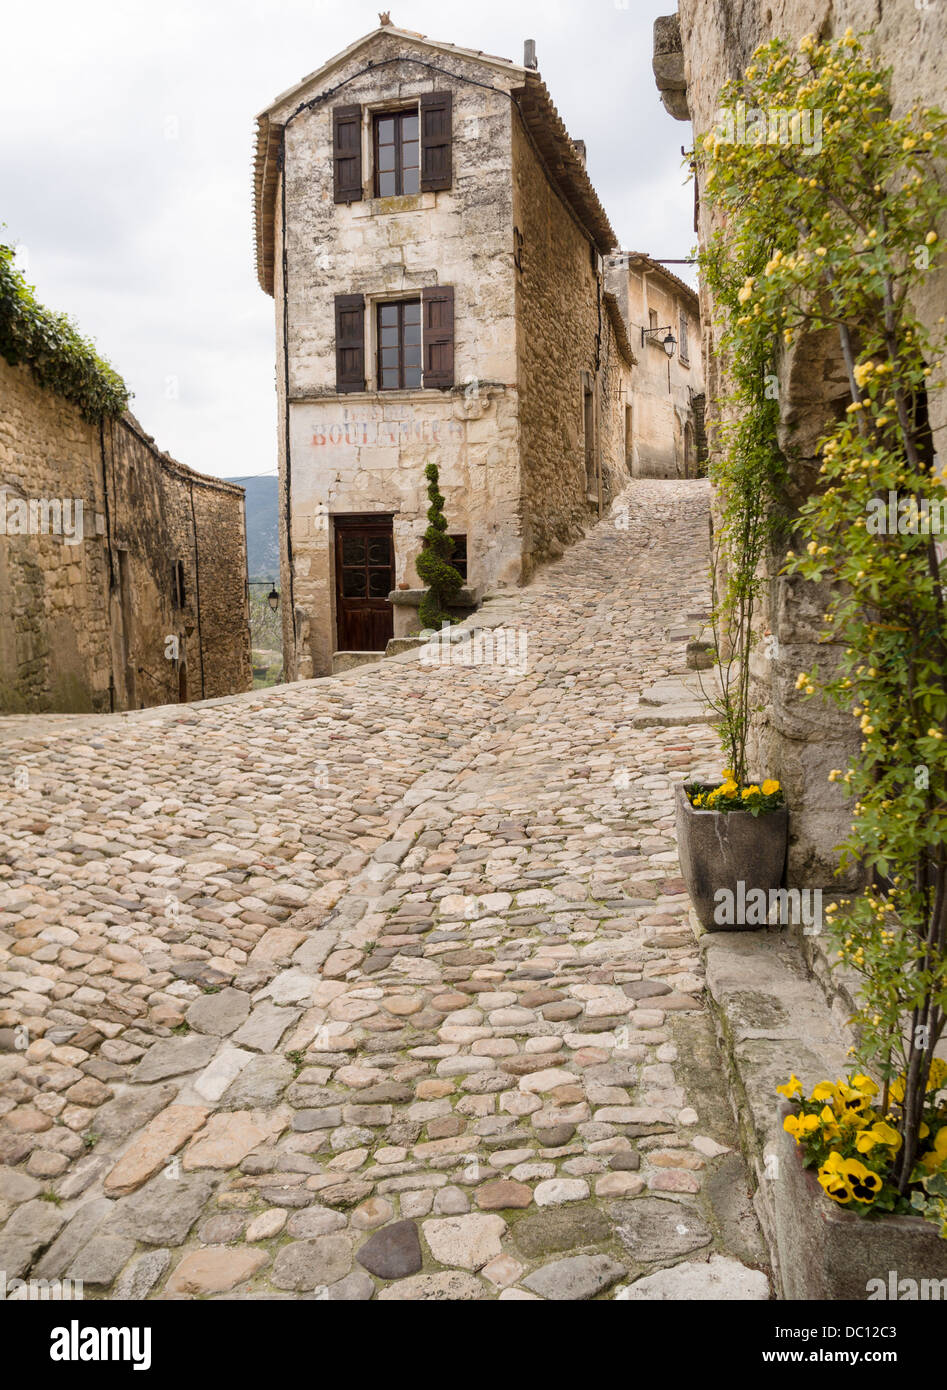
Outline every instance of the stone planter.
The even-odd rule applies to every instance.
[[[754,930],[764,925],[766,920],[745,922],[744,910],[756,889],[768,894],[782,883],[788,836],[788,811],[785,807],[753,817],[749,812],[721,812],[694,808],[681,784],[677,787],[676,816],[679,858],[683,878],[702,927],[708,931]],[[718,923],[713,919],[719,902],[714,896],[721,888],[730,891],[733,910],[730,921]]]
[[[863,1218],[831,1201],[821,1190],[814,1169],[803,1169],[801,1151],[792,1137],[781,1128],[782,1119],[792,1108],[783,1105],[776,1148],[778,1161],[771,1178],[762,1180],[764,1205],[769,1206],[782,1299],[839,1300],[944,1299],[947,1295],[947,1284],[928,1284],[926,1293],[923,1281],[947,1281],[947,1241],[940,1237],[936,1226],[920,1217],[881,1215]]]

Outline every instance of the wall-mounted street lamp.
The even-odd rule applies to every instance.
[[[646,340],[653,340],[654,335],[665,333],[662,343],[666,354],[669,359],[673,357],[676,346],[676,342],[670,325],[665,327],[641,328],[641,346],[645,345]]]
[[[271,609],[274,613],[278,610],[280,599],[280,595],[274,585],[267,596],[267,601]]]

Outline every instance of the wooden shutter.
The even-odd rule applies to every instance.
[[[424,388],[447,389],[454,385],[454,291],[452,286],[438,286],[422,289],[422,308],[423,374],[422,383]]]
[[[334,202],[347,203],[362,199],[361,109],[358,104],[334,107],[333,115]]]
[[[336,390],[340,393],[363,391],[365,386],[364,319],[364,296],[360,294],[335,295],[336,371]]]
[[[421,161],[420,182],[421,191],[448,190],[452,183],[452,93],[447,90],[423,93],[420,98],[420,157]]]

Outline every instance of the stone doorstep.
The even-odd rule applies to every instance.
[[[689,725],[710,725],[717,721],[718,717],[706,704],[683,703],[640,708],[629,719],[629,728],[636,729],[655,727],[669,727]]]
[[[782,1134],[777,1087],[794,1071],[808,1090],[819,1081],[839,1077],[852,1067],[848,1051],[853,1039],[838,1010],[831,1007],[818,980],[812,975],[797,942],[780,929],[709,934],[701,929],[692,910],[690,916],[705,967],[707,995],[717,1032],[748,1174],[755,1185],[754,1205],[769,1252],[776,1288],[782,1290],[776,1220],[772,1156],[782,1152]]]

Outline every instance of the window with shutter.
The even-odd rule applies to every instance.
[[[336,390],[341,393],[365,390],[364,315],[364,297],[360,294],[335,296],[336,370]]]
[[[436,91],[422,94],[420,100],[421,166],[420,186],[422,191],[448,190],[452,183],[452,95],[450,91]]]
[[[334,202],[345,203],[361,200],[363,195],[362,182],[361,107],[356,105],[334,107],[333,117]]]
[[[447,389],[454,385],[454,292],[452,286],[439,286],[422,289],[423,367],[423,384],[424,388]]]
[[[685,362],[689,361],[688,338],[688,319],[685,311],[680,311],[679,316],[679,355],[681,360]]]

